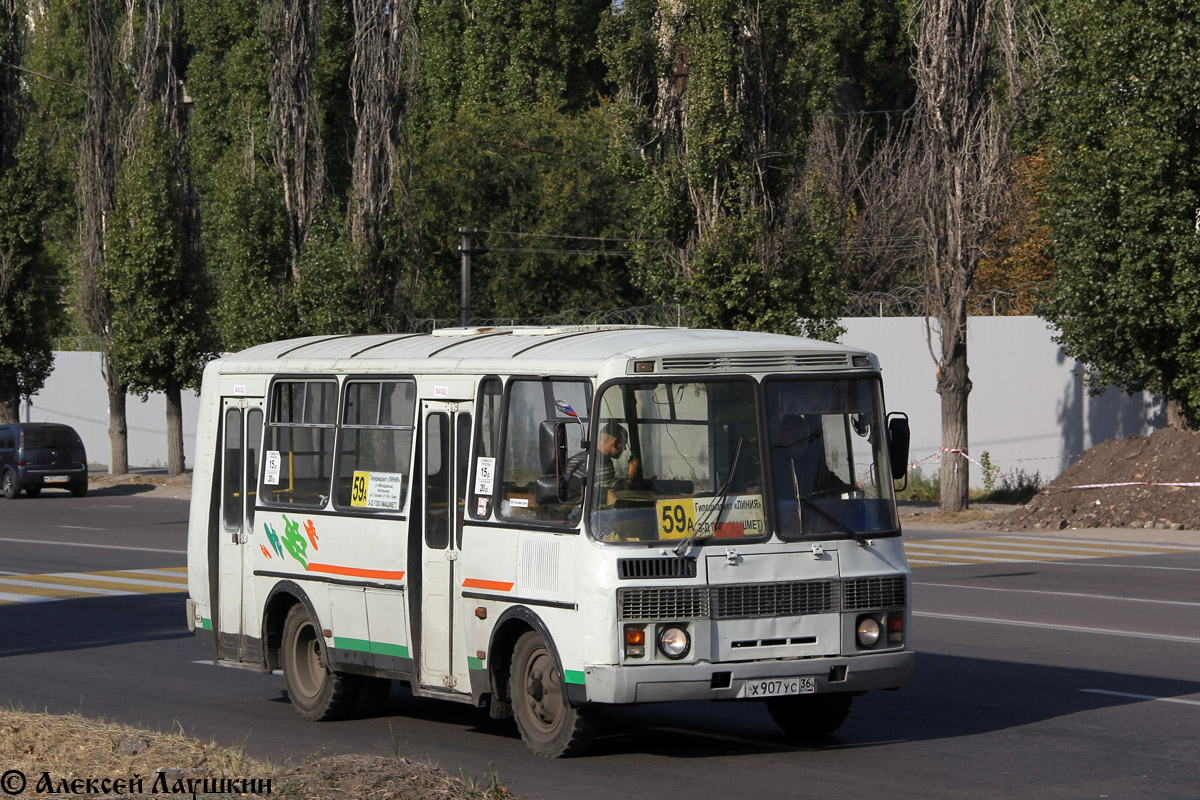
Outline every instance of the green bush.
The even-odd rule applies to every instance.
[[[918,468],[909,468],[907,485],[904,490],[896,493],[896,500],[925,501],[931,501],[936,502],[940,501],[940,470],[935,469],[932,475],[928,477]]]

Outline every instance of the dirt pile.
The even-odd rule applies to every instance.
[[[1136,436],[1105,441],[1091,449],[1025,506],[993,520],[990,526],[1002,529],[1050,529],[1116,527],[1200,530],[1200,433],[1165,429],[1146,437]],[[1197,484],[1193,486],[1171,485],[1188,483]]]
[[[0,785],[0,796],[98,798],[120,795],[219,798],[341,800],[515,800],[494,771],[481,779],[453,777],[432,763],[400,757],[341,755],[304,760],[303,764],[274,766],[248,758],[241,749],[224,747],[176,732],[162,733],[70,715],[61,716],[0,709],[0,762],[4,771]]]

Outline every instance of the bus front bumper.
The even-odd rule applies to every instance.
[[[906,650],[844,657],[829,657],[793,660],[728,663],[652,664],[633,666],[595,665],[586,668],[586,702],[622,704],[709,699],[737,699],[748,697],[747,684],[762,680],[816,677],[816,693],[855,692],[901,688],[910,681],[915,662],[915,652]]]

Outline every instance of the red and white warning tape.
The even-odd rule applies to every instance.
[[[1047,486],[1042,491],[1059,491],[1132,487],[1136,486],[1200,488],[1200,481],[1184,482],[1166,482],[1133,481],[1129,482],[1100,483],[1069,486]],[[961,448],[943,448],[915,462],[908,464],[909,469],[915,467],[931,459],[940,461],[943,453],[957,454],[984,470],[989,471],[998,476],[1002,476],[1002,472],[996,467],[988,467],[972,457]],[[1016,461],[1028,461],[1040,459],[1016,459]]]

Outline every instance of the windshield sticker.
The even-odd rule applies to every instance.
[[[717,497],[684,498],[658,501],[656,511],[659,539],[682,539],[694,533],[697,537],[736,538],[762,535],[765,531],[762,495],[728,495],[720,509],[715,508]]]

